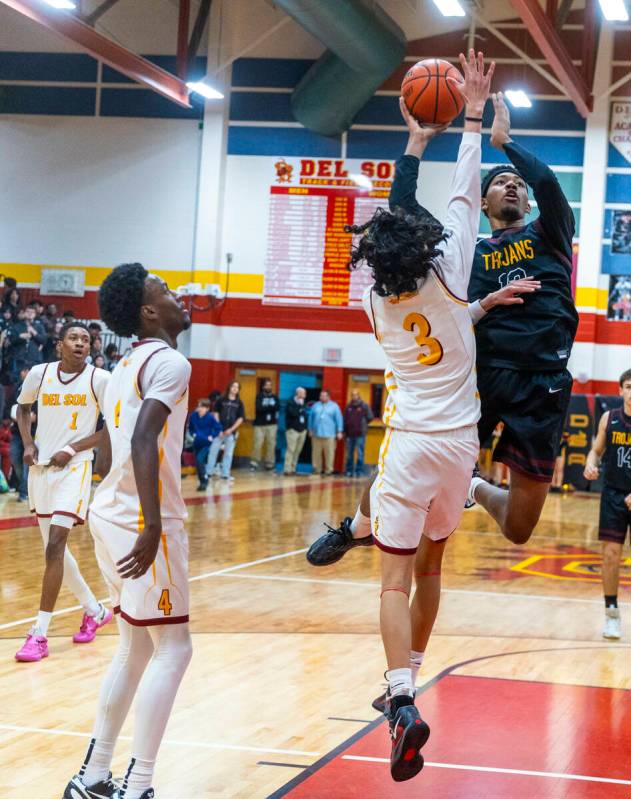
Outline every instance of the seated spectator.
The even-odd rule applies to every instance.
[[[106,369],[106,361],[104,355],[98,353],[93,360],[93,364],[95,368]]]
[[[211,411],[210,406],[210,401],[206,399],[200,399],[195,410],[191,415],[189,421],[189,431],[193,439],[193,448],[196,460],[196,466],[199,480],[198,491],[205,491],[209,480],[206,474],[206,464],[211,442],[222,434],[222,428],[220,423]]]
[[[119,355],[117,345],[112,342],[105,347],[106,368],[111,372],[114,368],[119,359]]]
[[[46,341],[46,335],[42,324],[35,319],[35,308],[30,306],[25,310],[23,319],[18,319],[8,330],[9,349],[8,353],[9,367],[12,375],[16,380],[20,368],[24,366],[29,367],[43,362],[42,350]]]

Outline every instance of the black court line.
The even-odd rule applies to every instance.
[[[384,716],[382,715],[351,736],[311,765],[305,768],[304,772],[291,780],[285,785],[266,797],[266,799],[280,799],[321,769],[356,742],[364,737],[386,721]],[[484,661],[525,654],[535,654],[553,652],[571,652],[579,650],[588,650],[599,649],[596,647],[557,647],[540,649],[520,650],[477,657],[462,661],[446,668],[426,683],[416,689],[416,697],[421,695],[458,669],[470,665]],[[533,684],[547,684],[543,681],[513,678],[513,681],[525,682]],[[546,683],[557,685],[567,685],[571,687],[592,687],[596,688],[600,686],[577,686],[564,683]],[[477,674],[482,679],[497,680],[495,679],[509,680],[512,678],[490,677],[483,677]],[[608,689],[612,690],[631,690],[631,689]],[[468,677],[474,675],[462,675]]]
[[[338,717],[326,717],[330,720],[335,720],[347,722],[365,723],[367,724],[371,723],[371,720],[361,719],[350,718]]]
[[[302,769],[308,768],[305,765],[301,764],[283,763],[279,762],[267,761],[258,761],[256,765],[263,765],[284,767]]]

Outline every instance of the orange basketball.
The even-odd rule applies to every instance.
[[[449,123],[460,114],[464,106],[464,98],[445,78],[450,77],[463,84],[463,78],[459,70],[447,61],[439,59],[427,59],[418,62],[407,71],[402,83],[401,94],[410,113],[420,122],[433,125],[443,125]]]

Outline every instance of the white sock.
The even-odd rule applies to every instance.
[[[414,687],[412,679],[412,673],[410,668],[391,669],[385,673],[388,680],[391,696],[395,696],[405,694],[414,695]]]
[[[52,617],[52,613],[39,610],[37,620],[33,628],[33,634],[45,637],[47,636],[48,630]]]
[[[88,607],[84,607],[86,613],[93,618],[99,623],[102,622],[106,614],[107,610],[103,604],[95,600],[94,599],[94,603],[90,603]]]
[[[155,766],[155,761],[146,760],[139,758],[132,758],[122,783],[124,790],[124,799],[139,799],[146,790],[151,787],[152,778]]]
[[[102,684],[99,697],[92,741],[80,773],[81,780],[88,786],[107,778],[110,768],[115,743],[128,713],[144,671],[154,651],[152,640],[146,627],[134,627],[123,620],[119,618],[118,623],[120,636],[118,649],[111,662]]]
[[[412,680],[413,685],[416,685],[416,681],[418,674],[423,662],[424,656],[424,652],[414,651],[416,650],[410,650],[410,664]]]
[[[486,482],[483,478],[477,476],[472,478],[471,483],[471,496],[475,501],[475,491],[479,485]]]
[[[354,538],[360,538],[365,537],[371,534],[371,522],[370,517],[366,517],[361,511],[361,507],[358,507],[354,518],[351,523],[350,528]]]

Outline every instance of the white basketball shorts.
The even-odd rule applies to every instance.
[[[33,466],[29,468],[28,481],[28,489],[30,510],[40,518],[50,518],[55,514],[67,519],[69,528],[76,524],[82,524],[86,518],[91,490],[92,466],[91,459],[76,463],[71,463],[61,469],[49,466]]]
[[[132,625],[144,626],[184,623],[189,622],[188,539],[181,520],[163,520],[163,531],[156,559],[147,572],[138,579],[122,578],[118,572],[117,562],[130,553],[136,543],[139,532],[118,526],[91,512],[89,518],[90,530],[95,542],[95,550],[99,566],[108,586],[114,611],[120,613],[122,618]]]
[[[376,545],[386,552],[404,555],[415,554],[423,534],[434,541],[443,540],[453,532],[459,523],[479,450],[477,427],[473,425],[451,431],[423,433],[387,428],[380,450],[378,475],[371,489],[371,514],[372,530]]]

